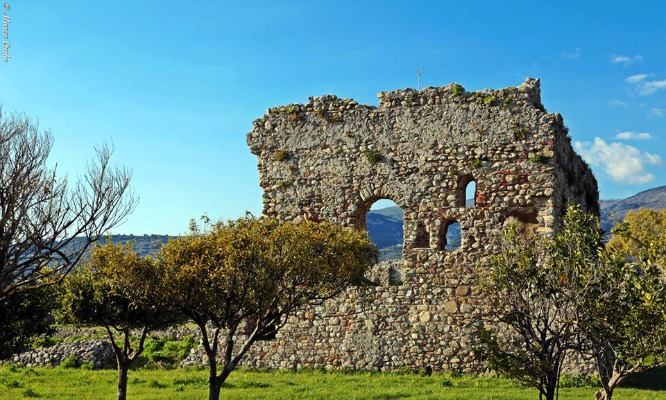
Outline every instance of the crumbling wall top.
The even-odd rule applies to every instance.
[[[380,108],[386,108],[402,106],[425,105],[438,105],[447,101],[454,103],[465,103],[482,102],[487,105],[516,105],[520,106],[524,104],[544,111],[541,101],[540,79],[528,78],[524,83],[517,87],[510,87],[498,90],[490,89],[484,89],[480,91],[470,92],[466,91],[462,85],[454,83],[441,87],[427,87],[422,90],[406,89],[382,92],[377,95],[380,100]]]

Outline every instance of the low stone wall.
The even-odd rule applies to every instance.
[[[63,343],[49,347],[35,349],[30,351],[18,354],[14,356],[8,361],[13,364],[16,364],[28,367],[45,366],[58,366],[65,360],[72,356],[76,356],[76,365],[80,366],[85,363],[90,363],[96,369],[115,367],[115,356],[111,344],[105,340],[97,339],[74,342]]]
[[[67,340],[65,342],[47,347],[39,348],[17,354],[4,361],[0,360],[0,364],[15,364],[28,367],[43,366],[58,366],[65,360],[72,356],[76,356],[76,365],[80,366],[89,362],[95,369],[108,368],[115,368],[116,364],[115,355],[105,330],[99,327],[89,328],[59,327],[53,337],[57,339]],[[168,338],[174,340],[182,340],[188,336],[200,337],[199,328],[190,328],[183,326],[175,326],[163,330],[150,332],[148,337],[153,339],[162,338]],[[133,332],[133,337],[138,337],[140,332]]]
[[[100,327],[58,327],[54,335],[55,338],[72,341],[72,338],[77,338],[83,340],[101,339],[102,338],[107,339],[107,334],[104,328]],[[162,330],[149,332],[147,336],[149,338],[169,338],[175,340],[181,340],[190,335],[197,335],[198,328],[191,329],[185,326],[173,326]],[[132,335],[137,337],[141,335],[139,331],[133,331]]]
[[[417,370],[431,369],[437,357],[420,359],[418,363],[405,362],[395,357],[390,357],[390,353],[386,351],[389,345],[410,347],[407,352],[414,358],[423,352],[422,347],[416,345],[416,338],[412,335],[402,338],[401,343],[390,343],[381,330],[376,329],[363,335],[357,334],[346,338],[343,343],[343,351],[359,354],[352,364],[333,352],[329,353],[330,361],[320,356],[314,347],[310,353],[303,356],[296,350],[297,342],[288,347],[279,341],[262,341],[255,343],[241,363],[244,367],[255,368],[271,368],[296,370],[304,367],[313,368],[389,371],[407,367]],[[87,363],[95,369],[112,368],[116,366],[115,358],[110,341],[102,339],[90,339],[79,341],[69,342],[49,347],[36,349],[16,355],[7,360],[0,361],[0,364],[15,364],[27,367],[55,367],[72,356],[76,356],[76,365],[80,366]],[[198,328],[179,326],[160,331],[151,332],[150,337],[180,340],[190,335],[200,341],[201,335]],[[564,369],[565,373],[574,375],[579,373],[590,374],[596,373],[592,362],[570,354]],[[189,355],[179,363],[179,367],[208,367],[208,358],[201,344],[191,350]],[[99,328],[60,328],[54,336],[64,339],[75,337],[95,337],[101,332]],[[440,353],[448,357],[453,357],[455,353],[454,348],[460,348],[460,343],[446,340],[447,334],[443,332],[437,335],[442,337],[439,345],[426,350],[432,355]],[[338,325],[320,322],[321,326],[336,325],[337,329],[329,329],[331,338],[340,337],[340,333],[348,329],[348,322],[342,315],[337,314]],[[465,365],[472,365],[472,359],[467,359],[461,363],[458,369],[467,372],[474,372],[471,368],[459,368]],[[422,311],[417,318],[432,320],[437,320],[427,311]],[[302,312],[314,317],[314,313],[325,312],[325,307]],[[241,334],[236,339],[239,348],[248,337]],[[223,355],[224,343],[220,343],[219,358]],[[328,342],[313,345],[317,348],[330,345]],[[484,366],[477,365],[476,372],[485,370]],[[370,297],[364,301],[369,306]],[[378,289],[369,289],[372,293]],[[276,352],[278,345],[281,351]],[[284,332],[277,335],[282,337]]]

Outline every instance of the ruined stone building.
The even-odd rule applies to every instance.
[[[381,285],[368,288],[354,288],[316,310],[305,311],[290,319],[274,341],[257,343],[245,365],[283,368],[322,367],[387,370],[405,366],[464,371],[474,370],[475,362],[469,340],[483,300],[476,283],[478,272],[497,248],[497,237],[507,221],[516,221],[526,235],[552,233],[569,203],[579,203],[586,211],[598,213],[597,183],[588,165],[574,152],[560,114],[548,114],[541,103],[539,80],[528,79],[522,86],[468,93],[458,84],[415,91],[411,89],[379,93],[379,107],[358,104],[353,100],[327,96],[310,98],[308,103],[270,108],[246,137],[253,154],[257,155],[265,215],[291,221],[307,219],[331,221],[364,230],[367,210],[379,199],[390,199],[404,211],[403,260],[378,266],[371,276]],[[447,249],[446,232],[454,222],[460,225],[462,246],[452,251]],[[465,204],[466,188],[473,183],[476,188],[473,204]]]

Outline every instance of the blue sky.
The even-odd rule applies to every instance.
[[[625,197],[666,182],[663,165],[666,115],[666,2],[573,1],[541,2],[495,1],[244,1],[70,1],[14,0],[2,11],[11,19],[7,26],[10,61],[0,63],[0,101],[5,111],[17,111],[39,120],[40,128],[50,130],[55,138],[51,161],[74,179],[94,153],[94,146],[114,142],[114,161],[133,170],[133,186],[141,201],[135,213],[113,233],[178,234],[186,232],[189,219],[206,213],[213,218],[236,218],[248,211],[261,214],[261,197],[255,156],[250,153],[244,139],[254,119],[261,117],[268,107],[306,101],[309,96],[332,94],[375,105],[377,92],[417,86],[416,64],[424,66],[421,86],[442,86],[457,81],[469,91],[520,85],[528,76],[542,80],[542,101],[549,112],[561,112],[577,149],[593,167],[604,199]]]

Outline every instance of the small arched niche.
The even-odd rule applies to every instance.
[[[456,220],[448,220],[450,221],[445,221],[440,225],[438,237],[438,249],[441,251],[445,251],[449,252],[454,251],[460,248],[462,243],[462,237],[460,223]]]
[[[430,247],[430,242],[429,233],[427,229],[424,221],[416,221],[414,228],[414,238],[411,247],[414,249],[426,249]]]
[[[511,210],[508,214],[506,219],[503,224],[504,228],[510,225],[515,225],[518,232],[524,240],[531,240],[536,234],[537,229],[539,225],[537,217],[538,214],[536,210],[531,208],[521,208],[519,209]]]
[[[463,207],[472,208],[476,207],[477,189],[476,179],[470,174],[466,174],[468,175],[463,175],[458,178],[456,193],[456,207]]]

